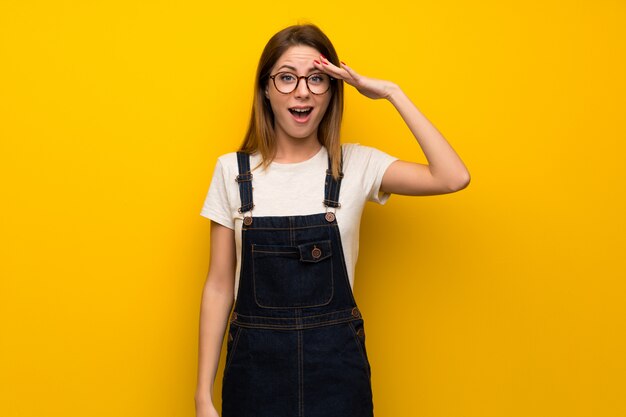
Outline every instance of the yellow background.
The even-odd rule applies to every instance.
[[[472,175],[470,187],[456,194],[426,197],[392,196],[386,206],[366,206],[354,293],[365,317],[376,416],[473,417],[626,416],[625,154],[626,68],[626,4],[622,1],[455,1],[297,2],[104,1],[1,1],[0,6],[0,176],[1,180],[0,315],[0,416],[194,416],[200,297],[208,266],[210,222],[199,215],[217,157],[238,147],[248,122],[254,73],[262,48],[272,34],[287,25],[307,21],[318,24],[334,42],[341,58],[362,74],[397,82],[461,155]],[[401,159],[426,162],[416,142],[390,103],[366,99],[348,86],[343,140],[374,146]],[[224,350],[213,395],[219,410]]]

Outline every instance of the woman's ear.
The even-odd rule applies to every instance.
[[[266,85],[264,92],[266,98],[269,99],[269,82],[268,85]]]

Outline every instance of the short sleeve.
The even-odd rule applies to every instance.
[[[228,197],[228,191],[226,187],[225,176],[222,163],[218,157],[208,192],[201,211],[201,215],[234,230],[234,221],[231,215],[230,209],[230,205]]]
[[[400,159],[390,155],[376,148],[367,146],[361,146],[361,147],[365,154],[366,168],[364,175],[367,195],[367,200],[383,205],[387,202],[391,194],[387,192],[381,192],[380,188],[383,177],[387,169],[394,161]]]

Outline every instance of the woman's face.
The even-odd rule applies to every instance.
[[[269,99],[274,116],[274,128],[277,136],[282,139],[294,140],[317,139],[318,127],[329,105],[332,94],[332,88],[322,95],[315,95],[308,90],[305,79],[300,79],[297,88],[290,93],[284,94],[278,91],[270,78],[265,90],[265,95]],[[299,77],[321,72],[313,67],[313,60],[319,60],[320,52],[309,46],[299,45],[288,48],[277,61],[269,74],[274,75],[280,72],[289,72]]]

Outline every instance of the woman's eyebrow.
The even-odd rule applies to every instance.
[[[289,69],[295,72],[297,72],[297,70],[295,67],[288,65],[285,64],[278,68],[278,70],[285,68]],[[311,67],[308,71],[309,73],[318,70],[314,67]]]

